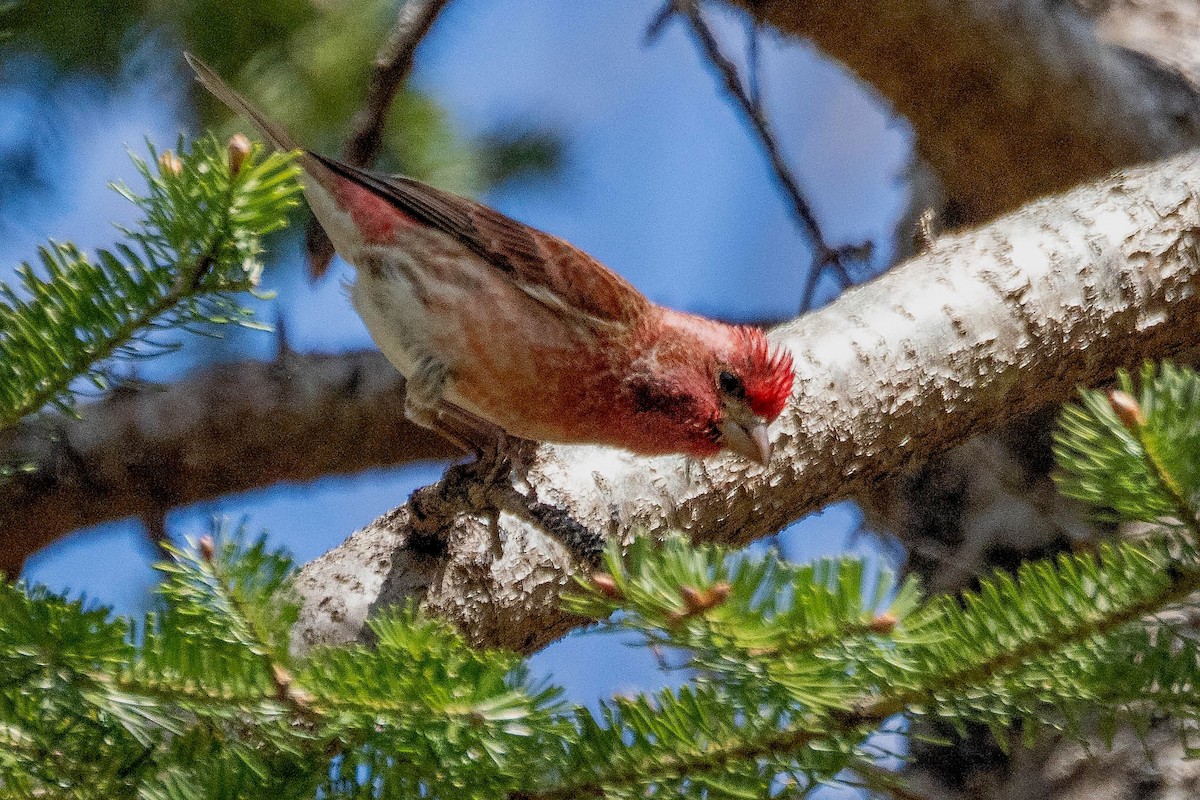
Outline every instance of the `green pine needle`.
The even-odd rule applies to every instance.
[[[427,619],[414,607],[380,611],[368,625],[373,644],[320,648],[300,657],[288,647],[297,612],[290,559],[235,531],[175,552],[160,590],[161,607],[139,624],[38,589],[0,585],[0,784],[27,795],[71,791],[73,796],[170,798],[228,796],[495,798],[545,800],[590,797],[751,798],[793,794],[870,767],[878,754],[870,736],[894,718],[926,716],[957,726],[987,724],[1004,743],[1018,726],[1030,737],[1047,728],[1081,739],[1112,736],[1121,724],[1144,733],[1168,715],[1183,732],[1200,723],[1200,645],[1190,630],[1154,616],[1188,602],[1200,588],[1200,556],[1193,521],[1200,394],[1194,373],[1168,366],[1145,373],[1134,403],[1089,393],[1080,409],[1066,412],[1058,441],[1062,481],[1121,519],[1166,520],[1144,539],[1023,565],[1015,574],[993,573],[961,596],[922,599],[914,582],[899,584],[852,558],[793,565],[772,554],[752,557],[678,540],[637,539],[625,552],[610,547],[602,570],[582,580],[565,601],[569,609],[639,635],[643,644],[663,648],[691,675],[678,689],[611,699],[595,710],[565,707],[556,688],[532,679],[514,654],[475,650],[446,623]]]
[[[40,249],[38,267],[25,263],[16,269],[21,283],[15,288],[0,284],[0,430],[49,405],[70,413],[74,406],[70,386],[81,377],[100,390],[107,387],[112,360],[135,358],[177,346],[157,334],[167,329],[190,329],[212,323],[232,323],[262,328],[235,296],[255,289],[261,269],[261,237],[284,226],[286,210],[297,203],[297,169],[290,155],[250,153],[234,174],[226,146],[211,136],[197,142],[191,152],[157,154],[151,146],[152,163],[133,157],[148,185],[142,196],[125,187],[114,187],[142,210],[143,221],[134,229],[122,229],[126,240],[90,258],[70,244],[53,242]]]
[[[1174,538],[1102,547],[1097,555],[1068,556],[983,580],[977,593],[923,602],[849,559],[798,567],[768,556],[751,559],[674,540],[660,548],[640,542],[623,558],[610,549],[605,561],[625,601],[594,587],[570,600],[575,608],[621,609],[616,624],[690,656],[697,676],[678,690],[611,700],[598,713],[561,706],[557,689],[530,680],[516,655],[471,649],[458,633],[410,608],[378,614],[369,625],[375,644],[324,648],[298,658],[286,646],[295,617],[291,560],[236,532],[176,553],[161,587],[162,606],[139,626],[40,590],[0,587],[0,736],[9,744],[0,758],[0,782],[38,793],[54,778],[118,796],[170,797],[182,793],[291,791],[333,797],[510,797],[535,798],[671,796],[718,798],[759,796],[783,776],[804,787],[835,780],[843,770],[873,758],[868,736],[895,714],[922,714],[957,723],[982,722],[1000,730],[1018,722],[1077,734],[1089,718],[1144,725],[1157,713],[1195,721],[1199,652],[1188,638],[1146,628],[1143,617],[1183,599],[1200,585],[1200,561],[1193,547]],[[705,591],[679,593],[681,582]]]
[[[1119,389],[1137,402],[1143,420],[1132,426],[1120,420],[1106,392],[1088,390],[1082,392],[1081,405],[1064,408],[1054,447],[1059,470],[1055,477],[1061,492],[1086,503],[1103,519],[1154,522],[1170,516],[1185,524],[1195,524],[1179,505],[1195,506],[1200,493],[1200,380],[1193,370],[1165,363],[1157,371],[1149,364],[1142,371],[1139,389],[1127,372],[1118,374]]]

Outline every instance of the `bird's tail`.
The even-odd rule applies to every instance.
[[[285,130],[240,94],[233,89],[208,65],[188,52],[184,54],[184,58],[195,73],[199,82],[218,99],[252,123],[264,138],[277,148],[284,151],[300,151],[299,163],[311,179],[305,183],[306,194],[311,191],[319,191],[318,186],[328,190],[334,176],[325,165],[306,149],[298,145]],[[333,253],[328,237],[317,220],[310,222],[310,238],[317,239],[328,252],[320,253],[310,250],[309,263],[310,278],[314,281],[320,279],[328,267]]]
[[[249,120],[270,143],[280,150],[290,151],[303,149],[276,123],[232,88],[210,67],[202,61],[189,53],[185,53],[184,58],[194,71],[198,80],[207,90],[237,113]]]

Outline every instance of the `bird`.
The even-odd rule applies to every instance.
[[[790,351],[770,343],[761,328],[720,322],[653,303],[625,279],[570,243],[517,221],[482,204],[409,178],[367,170],[301,147],[285,131],[194,55],[184,54],[202,87],[249,121],[274,148],[296,152],[306,201],[338,252],[356,271],[349,298],[378,347],[406,379],[405,415],[415,423],[437,431],[464,448],[483,453],[482,440],[507,437],[553,443],[607,445],[642,455],[679,454],[703,459],[727,451],[761,465],[768,464],[773,450],[767,428],[784,410],[796,380]]]

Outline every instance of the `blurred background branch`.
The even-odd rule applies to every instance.
[[[298,354],[285,350],[273,362],[247,361],[210,367],[170,385],[124,382],[102,400],[84,407],[82,417],[41,416],[0,434],[0,449],[6,462],[28,465],[25,470],[0,485],[0,530],[4,531],[0,570],[18,575],[25,559],[51,542],[78,529],[131,516],[140,517],[151,531],[161,528],[165,513],[180,506],[286,482],[298,482],[416,461],[457,457],[457,451],[440,437],[407,421],[403,414],[404,380],[377,350],[330,355]]]
[[[412,69],[417,48],[450,0],[409,0],[401,4],[395,21],[374,60],[366,96],[362,106],[352,119],[350,133],[341,151],[342,158],[353,165],[367,167],[373,165],[383,143],[385,122],[393,101]],[[323,275],[334,255],[333,246],[327,235],[314,218],[310,218],[306,228],[306,249],[310,275]]]

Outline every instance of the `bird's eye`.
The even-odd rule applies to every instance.
[[[728,371],[721,371],[718,376],[718,382],[720,390],[725,394],[736,399],[741,400],[745,398],[745,388],[743,383],[739,377]]]

